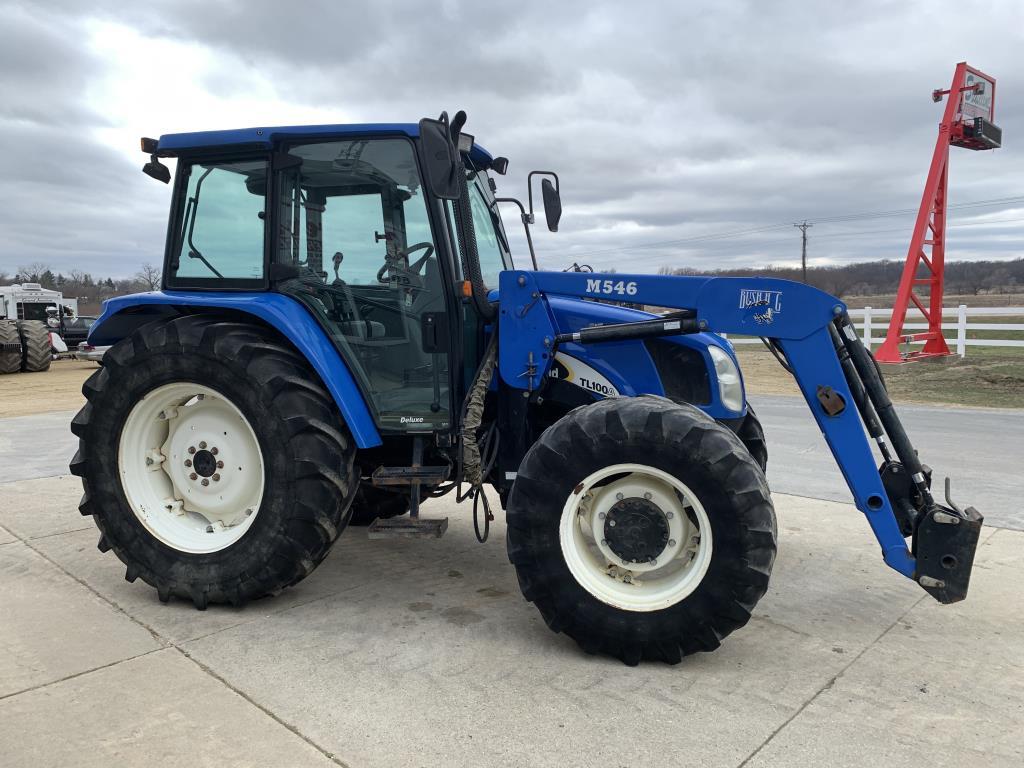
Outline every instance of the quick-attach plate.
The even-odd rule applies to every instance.
[[[972,507],[968,507],[961,516],[952,510],[936,505],[921,517],[913,541],[913,548],[916,561],[915,579],[930,594],[942,603],[953,603],[964,599],[967,595],[972,566],[984,518]]]

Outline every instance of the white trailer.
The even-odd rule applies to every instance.
[[[63,319],[77,315],[77,299],[64,298],[61,292],[43,288],[38,282],[0,286],[0,374],[13,373],[20,371],[33,372],[48,370],[54,350],[68,351],[60,336]]]

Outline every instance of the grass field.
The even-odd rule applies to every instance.
[[[1001,294],[944,294],[943,301],[943,307],[955,307],[963,304],[969,307],[989,307],[1006,306],[1017,307],[1024,306],[1024,293],[1005,293]],[[895,300],[895,294],[886,294],[870,296],[845,296],[841,299],[850,309],[859,309],[869,306],[876,308],[891,308]]]
[[[970,347],[966,358],[955,357],[930,359],[898,366],[882,366],[890,396],[897,402],[956,405],[979,407],[1024,408],[1024,348],[984,348]],[[793,379],[762,346],[740,345],[737,350],[747,389],[751,394],[799,394]]]

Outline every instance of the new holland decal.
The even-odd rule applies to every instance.
[[[548,374],[550,378],[560,379],[593,393],[602,397],[614,397],[619,395],[618,391],[606,377],[582,361],[561,352],[557,352]]]

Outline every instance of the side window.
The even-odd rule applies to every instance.
[[[469,192],[473,221],[482,276],[485,284],[492,289],[498,287],[498,273],[508,268],[505,264],[501,235],[498,230],[497,213],[492,211],[492,204],[479,186],[483,176],[478,174],[475,180],[469,184]]]
[[[264,273],[264,217],[267,162],[248,160],[205,164],[195,163],[182,170],[187,175],[187,184],[183,185],[177,236],[171,261],[170,279],[197,279],[262,280]]]

